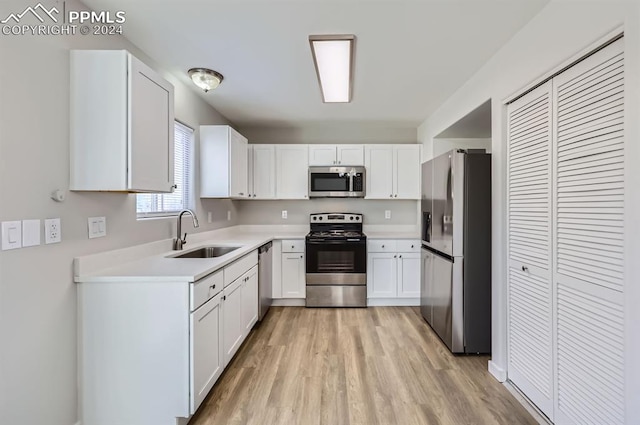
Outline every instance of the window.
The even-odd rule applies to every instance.
[[[175,215],[182,210],[194,207],[193,190],[193,137],[194,130],[176,121],[174,128],[174,181],[177,186],[173,193],[161,194],[137,194],[137,214],[138,218],[143,218],[169,216]]]

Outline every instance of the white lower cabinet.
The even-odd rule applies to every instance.
[[[239,278],[223,290],[223,330],[224,361],[225,367],[237,351],[243,341],[244,328],[242,320],[242,280]]]
[[[282,253],[282,298],[305,298],[306,294],[306,287],[305,264],[304,253]]]
[[[406,240],[368,240],[367,288],[369,305],[418,305],[420,296],[420,241]]]
[[[78,288],[79,342],[80,346],[79,365],[82,423],[89,425],[133,424],[140,425],[175,425],[177,418],[186,418],[194,414],[221,374],[247,337],[258,319],[258,251],[253,251],[219,270],[192,283],[184,281],[115,282],[81,283]]]
[[[207,395],[224,369],[224,361],[222,336],[223,332],[222,293],[220,293],[190,314],[190,324],[191,330],[190,334],[191,360],[190,364],[191,370],[191,400],[190,413],[193,414]]]

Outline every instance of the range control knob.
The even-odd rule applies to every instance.
[[[324,218],[321,216],[320,215],[319,220],[322,220]]]
[[[352,216],[351,215],[350,220],[354,220],[354,217]]]
[[[317,220],[317,217],[314,216],[313,219],[314,221]]]
[[[358,216],[357,215],[356,220],[360,220],[360,217]]]

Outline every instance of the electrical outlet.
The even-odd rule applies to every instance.
[[[385,219],[391,219],[391,210],[385,210]]]
[[[286,219],[288,218],[288,214],[287,210],[282,210],[282,219]]]
[[[44,221],[45,233],[45,244],[60,243],[62,238],[61,231],[61,223],[59,217],[54,219],[47,219]]]

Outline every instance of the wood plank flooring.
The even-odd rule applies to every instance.
[[[428,424],[457,425],[474,424],[538,424],[506,389],[486,372],[488,356],[453,356],[422,318],[417,307],[372,307],[365,309],[308,309],[301,307],[272,307],[264,321],[255,328],[191,421],[190,425],[247,424],[353,425]]]

